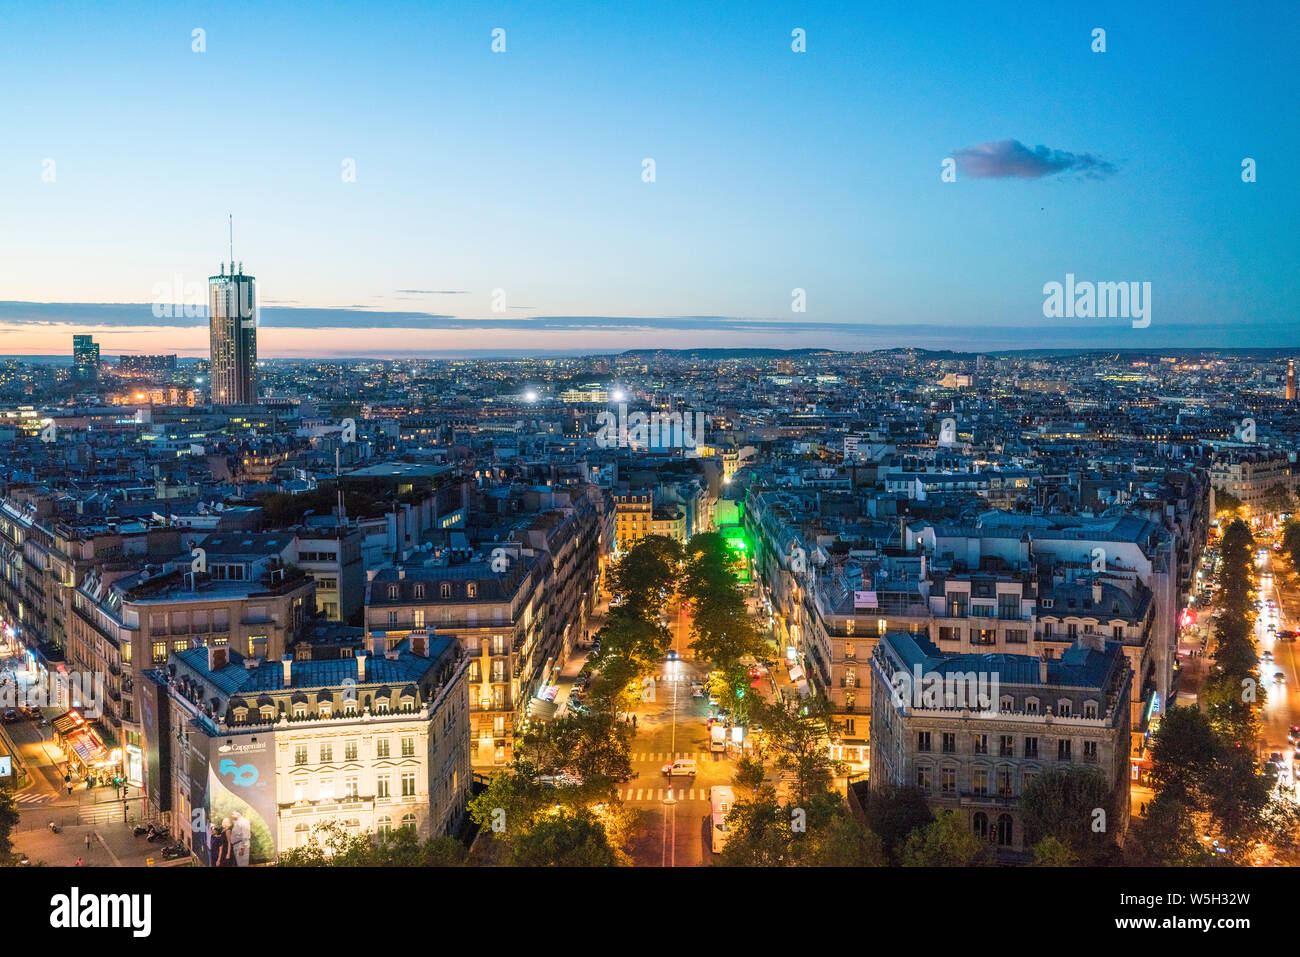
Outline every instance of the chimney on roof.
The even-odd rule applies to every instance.
[[[221,669],[225,667],[229,664],[229,648],[226,646],[207,645],[208,667],[208,671],[213,672]]]
[[[364,683],[366,679],[366,658],[367,654],[364,649],[356,649],[355,656],[357,672],[356,678],[358,683]]]
[[[428,642],[428,635],[426,630],[419,630],[411,632],[409,640],[411,653],[418,656],[427,658],[429,653]]]
[[[1039,680],[1041,684],[1046,684],[1048,680],[1048,666],[1046,657],[1041,657],[1038,659],[1039,663]]]
[[[1094,579],[1092,583],[1092,598],[1094,605],[1099,605],[1102,600],[1102,584],[1099,579]]]
[[[404,580],[406,575],[406,569],[400,566],[397,571],[399,580]]]
[[[284,655],[281,659],[283,678],[283,684],[286,688],[291,686],[292,667],[293,657],[290,655]]]
[[[385,633],[373,633],[370,637],[370,648],[372,655],[377,657],[384,656],[387,650],[387,641]]]

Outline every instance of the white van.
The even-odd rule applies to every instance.
[[[669,777],[678,776],[695,776],[697,772],[697,763],[695,759],[684,758],[676,760],[669,764],[665,764],[660,771]]]
[[[729,834],[729,829],[726,822],[726,818],[734,803],[733,789],[729,786],[714,786],[710,788],[712,828],[712,837],[711,842],[712,852],[716,854],[722,852]]]

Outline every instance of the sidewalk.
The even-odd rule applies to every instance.
[[[17,832],[13,834],[14,851],[18,856],[27,855],[33,865],[72,867],[80,857],[87,867],[146,866],[151,857],[155,866],[186,865],[187,860],[163,861],[162,850],[168,841],[148,842],[145,837],[134,837],[131,825],[116,823],[95,826],[81,825],[63,827],[57,835],[46,828]],[[86,843],[87,835],[91,838],[89,848]]]

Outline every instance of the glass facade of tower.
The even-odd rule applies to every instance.
[[[100,348],[91,335],[73,335],[73,356],[74,362],[72,374],[74,379],[84,382],[95,382],[98,377],[100,357]]]
[[[212,404],[254,404],[258,401],[256,331],[257,321],[254,277],[235,271],[232,264],[231,273],[209,277],[210,357],[210,392]]]

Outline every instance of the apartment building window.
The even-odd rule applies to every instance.
[[[493,717],[493,732],[495,737],[504,737],[506,729],[505,726],[506,718],[502,715],[498,715]]]
[[[344,751],[344,757],[345,761],[356,761],[358,758],[358,742],[354,740],[345,742]]]
[[[387,595],[389,599],[395,599],[399,598],[400,592],[400,585],[393,584],[388,586]]]
[[[855,735],[855,719],[850,718],[845,720],[845,733],[850,736]],[[850,699],[847,704],[851,708],[853,703]]]
[[[1030,697],[1025,700],[1025,710],[1026,714],[1035,715],[1039,713],[1039,703],[1038,698]]]
[[[333,761],[333,748],[332,744],[322,744],[320,747],[320,763],[329,763]]]
[[[401,822],[401,827],[406,830],[412,831],[416,831],[416,817],[413,813],[409,813],[404,815]]]
[[[404,797],[413,797],[416,793],[416,776],[415,772],[402,772],[401,777],[401,795]]]
[[[413,584],[413,597],[417,599],[423,599],[425,596],[425,585],[422,583]]]
[[[376,758],[390,758],[390,740],[387,738],[380,738],[376,740]]]
[[[844,679],[845,687],[851,688],[856,687],[856,670],[851,668],[845,670]]]
[[[392,830],[392,819],[388,816],[382,816],[377,819],[376,826],[377,835],[385,836],[391,834]]]
[[[963,629],[951,626],[939,626],[939,640],[944,641],[960,641],[963,636]]]
[[[1072,702],[1067,699],[1059,699],[1057,707],[1057,715],[1061,717],[1072,717]]]
[[[1083,742],[1082,756],[1084,761],[1095,763],[1098,759],[1098,749],[1097,742],[1092,740]]]
[[[357,775],[344,775],[344,791],[343,798],[354,800],[359,796],[359,780]]]
[[[307,714],[307,707],[305,703],[294,703],[293,710],[293,717],[300,719],[305,718]]]
[[[1066,762],[1072,761],[1072,742],[1068,739],[1058,739],[1058,753],[1057,758],[1059,761]]]
[[[504,661],[500,659],[493,660],[492,675],[492,682],[500,682],[504,681]]]
[[[1002,756],[1014,756],[1014,736],[1008,735],[1001,735],[999,745],[999,754]]]
[[[853,642],[845,642],[845,650],[844,654],[846,659],[852,660],[856,658],[855,650],[855,646]],[[848,627],[851,633],[852,625],[851,620]]]
[[[969,596],[963,593],[950,596],[948,602],[948,612],[947,617],[954,618],[964,618],[968,617],[969,607]]]
[[[988,754],[988,734],[975,734],[973,737],[973,754]]]
[[[997,785],[999,797],[1009,797],[1013,796],[1012,778],[1012,768],[1000,768],[997,773]]]
[[[956,733],[942,733],[942,749],[943,753],[948,754],[956,753]]]
[[[1026,758],[1038,758],[1039,754],[1039,740],[1037,736],[1024,737],[1024,752],[1023,756]]]
[[[473,582],[469,582],[467,585],[467,598],[476,598],[477,584]]]
[[[308,762],[308,750],[306,745],[296,745],[294,755],[294,766],[305,766]]]
[[[1030,787],[1036,775],[1036,771],[1025,771],[1022,775],[1022,793]]]
[[[1020,618],[1020,600],[1019,596],[1012,594],[1003,594],[998,596],[998,615],[999,619],[1015,620]]]
[[[471,683],[478,683],[480,680],[480,669],[478,660],[476,659],[471,661],[468,672],[468,681]]]
[[[1085,701],[1083,707],[1083,716],[1087,719],[1096,719],[1098,716],[1099,707],[1097,702],[1093,701]]]
[[[405,736],[401,738],[401,757],[412,757],[415,753],[415,737]]]
[[[413,611],[413,627],[416,629],[421,629],[425,627],[425,613],[423,609],[417,609]]]
[[[972,790],[975,795],[986,796],[989,790],[989,771],[985,768],[975,768],[972,773]]]
[[[323,800],[331,800],[335,797],[334,780],[332,776],[324,776],[319,779],[318,788],[318,799]]]
[[[167,650],[165,642],[156,641],[152,643],[153,663],[165,663],[167,656]]]
[[[388,626],[394,626],[398,624],[398,611],[388,611]]]
[[[917,788],[924,794],[929,794],[931,790],[931,769],[922,767],[917,769]]]
[[[301,777],[295,777],[292,784],[295,803],[304,801],[306,798],[306,791],[307,783],[305,778]]]
[[[387,774],[382,774],[377,776],[376,781],[376,796],[379,798],[387,798],[391,797],[391,776]]]
[[[957,773],[955,768],[951,767],[944,767],[941,771],[941,793],[946,794],[954,794],[956,791],[956,781]]]
[[[497,655],[501,655],[505,653],[505,643],[504,636],[500,635],[494,635],[492,642],[492,654]]]
[[[917,739],[917,750],[921,752],[929,752],[931,749],[931,733],[927,731],[918,732]]]
[[[443,598],[451,598],[451,583],[443,582],[440,587],[440,596]]]
[[[1005,636],[1007,642],[1013,644],[1028,644],[1028,629],[1006,629]]]

